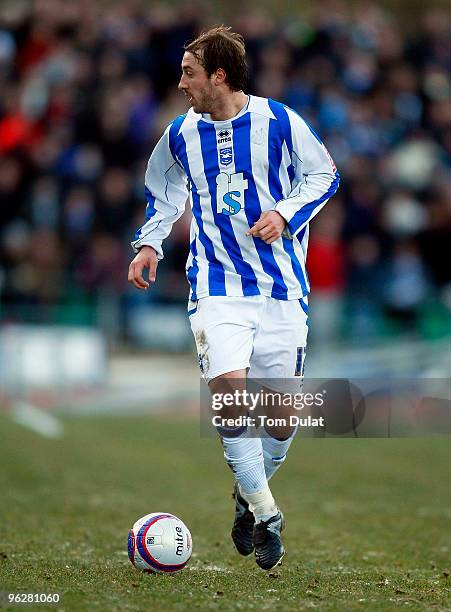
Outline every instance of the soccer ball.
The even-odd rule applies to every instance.
[[[146,572],[157,573],[175,572],[183,569],[190,559],[192,552],[192,540],[190,532],[184,523],[178,518],[170,513],[156,512],[147,515],[137,520],[128,534],[128,555],[131,562],[138,570]]]

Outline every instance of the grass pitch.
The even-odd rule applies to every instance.
[[[61,593],[61,604],[38,609],[81,610],[265,610],[298,610],[302,609],[341,610],[451,609],[450,587],[451,555],[451,480],[449,438],[397,440],[365,440],[299,439],[293,444],[288,460],[274,479],[272,489],[287,518],[284,540],[288,552],[281,567],[268,573],[259,569],[251,558],[241,558],[234,550],[229,535],[233,513],[231,472],[225,466],[219,441],[199,438],[199,425],[195,420],[153,417],[64,419],[65,436],[61,441],[47,440],[17,426],[4,415],[0,417],[1,446],[0,541],[0,591]],[[181,517],[193,533],[194,555],[186,570],[174,575],[142,575],[128,561],[126,547],[128,529],[137,518],[152,511],[168,511]]]

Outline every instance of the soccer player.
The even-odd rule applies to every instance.
[[[319,138],[297,113],[279,102],[246,94],[247,72],[244,39],[223,25],[209,30],[185,46],[179,88],[188,98],[191,108],[168,126],[151,155],[145,177],[146,219],[132,243],[136,256],[130,264],[128,280],[137,288],[146,290],[155,279],[158,260],[163,257],[162,243],[183,211],[188,195],[192,210],[190,250],[186,268],[190,291],[188,312],[203,375],[213,393],[221,392],[235,384],[239,387],[246,378],[267,381],[289,378],[302,373],[306,342],[309,285],[306,270],[306,254],[310,221],[338,189],[339,176],[333,161]],[[267,428],[263,437],[246,435],[247,426],[218,427],[226,460],[235,475],[235,518],[231,538],[242,555],[254,553],[257,565],[268,570],[279,563],[284,553],[281,537],[284,520],[267,483],[284,460],[295,433],[294,427]],[[149,270],[149,282],[142,277],[145,268]]]

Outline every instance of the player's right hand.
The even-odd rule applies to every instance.
[[[153,248],[149,246],[143,246],[130,264],[128,275],[128,281],[137,288],[142,290],[146,290],[150,287],[150,282],[155,282],[158,262],[157,254]],[[148,267],[149,273],[149,283],[143,277],[143,270]]]

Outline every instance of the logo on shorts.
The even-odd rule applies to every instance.
[[[220,165],[225,166],[227,166],[231,164],[233,160],[233,152],[232,147],[226,147],[219,150],[219,157]]]
[[[229,175],[225,173],[221,173],[216,177],[217,191],[217,212],[230,216],[237,214],[240,210],[244,208],[244,193],[248,186],[248,180],[244,178],[243,173],[240,173]]]

